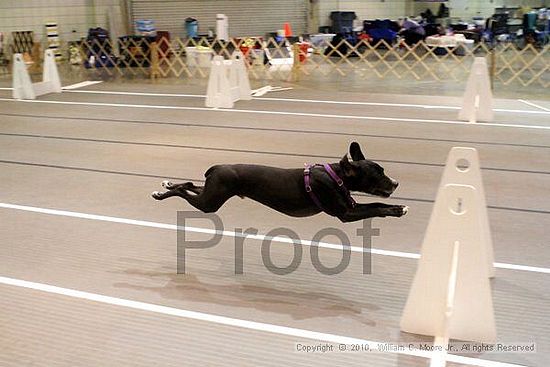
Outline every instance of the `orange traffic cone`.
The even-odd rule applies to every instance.
[[[291,27],[289,23],[284,23],[284,31],[285,37],[287,37],[292,36],[292,32]]]

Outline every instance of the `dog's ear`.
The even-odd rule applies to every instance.
[[[350,145],[349,150],[352,160],[355,161],[365,160],[365,158],[358,143],[356,142],[352,142]]]
[[[340,166],[344,174],[344,176],[348,177],[352,177],[356,176],[356,171],[352,161],[351,163],[348,158],[347,154],[341,159],[340,164]]]

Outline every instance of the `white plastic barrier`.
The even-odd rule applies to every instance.
[[[187,67],[192,68],[190,67],[210,68],[212,63],[213,51],[210,49],[197,49],[197,47],[185,47],[186,58],[187,62]]]
[[[494,118],[493,105],[493,99],[488,71],[487,63],[485,57],[476,57],[472,66],[471,72],[468,80],[463,100],[463,104],[459,114],[459,120],[468,121],[474,123],[478,121],[492,122]]]
[[[43,82],[33,83],[32,84],[31,79],[24,61],[22,54],[14,54],[13,58],[14,62],[13,67],[13,92],[12,94],[14,99],[34,99],[38,96],[50,93],[61,93],[61,84],[55,60],[55,56],[52,50],[47,49],[44,54],[43,77]]]
[[[418,267],[401,320],[401,329],[407,332],[434,336],[437,344],[446,344],[450,338],[476,342],[493,343],[496,339],[496,332],[490,284],[489,279],[493,274],[492,245],[477,154],[476,149],[455,147],[450,152],[423,243]],[[468,169],[462,168],[467,163]]]
[[[250,84],[248,76],[241,52],[235,52],[231,60],[224,60],[223,56],[217,56],[213,57],[207,90],[207,94],[205,103],[206,107],[221,108],[233,108],[235,102],[239,100],[252,100]]]
[[[265,54],[269,62],[269,72],[276,72],[278,71],[283,72],[291,71],[294,64],[294,54],[292,48],[289,46],[282,47],[276,52],[272,53],[269,48],[265,48]]]
[[[494,259],[493,246],[487,209],[486,198],[482,179],[478,153],[475,148],[463,147],[453,147],[450,151],[448,155],[444,172],[440,184],[440,191],[446,184],[456,184],[473,186],[479,193],[478,199],[475,203],[481,222],[480,224],[481,238],[480,246],[483,248],[486,255],[487,267],[490,278],[494,277]]]

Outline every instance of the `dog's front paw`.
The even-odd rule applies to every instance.
[[[154,199],[159,200],[161,199],[162,193],[158,191],[155,191],[151,193],[151,195]]]
[[[407,206],[401,205],[397,205],[390,208],[391,213],[390,215],[395,217],[399,217],[403,216],[408,213],[409,209],[409,207]]]

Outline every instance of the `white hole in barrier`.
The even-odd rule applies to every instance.
[[[449,208],[450,212],[455,215],[461,215],[465,214],[467,210],[466,209],[463,201],[462,198],[458,197],[455,202],[454,200],[451,204]]]
[[[456,161],[456,169],[460,172],[467,172],[470,168],[470,162],[466,159],[462,158]]]

